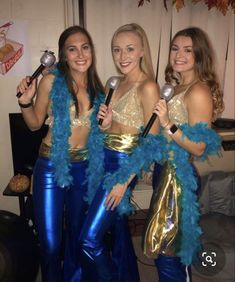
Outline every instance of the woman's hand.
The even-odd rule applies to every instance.
[[[99,108],[99,110],[97,116],[98,121],[99,119],[103,119],[103,120],[101,127],[100,125],[101,129],[106,129],[110,127],[112,122],[112,109],[111,105],[107,106],[105,104],[101,104]]]
[[[167,103],[166,102],[164,99],[160,99],[155,106],[154,111],[155,115],[156,113],[158,117],[161,125],[164,129],[165,128],[167,124],[168,124],[170,119],[169,119]]]
[[[18,86],[17,87],[17,93],[20,92],[23,94],[18,100],[19,102],[23,104],[27,104],[30,103],[34,96],[36,92],[36,84],[37,82],[35,78],[29,86],[28,84],[30,80],[30,77],[25,77],[27,78],[22,79]]]
[[[107,210],[113,210],[118,206],[122,199],[127,189],[128,185],[129,184],[118,184],[113,187],[113,188],[107,196],[104,204]]]

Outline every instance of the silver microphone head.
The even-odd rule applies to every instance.
[[[112,76],[112,78],[111,76],[107,82],[108,89],[109,88],[110,88],[114,90],[116,90],[119,84],[120,78],[121,77],[116,76]]]
[[[49,51],[46,50],[42,56],[40,60],[40,62],[43,66],[48,67],[52,66],[55,62],[56,61],[56,57],[55,57],[53,52]]]
[[[173,86],[169,84],[165,84],[161,89],[160,94],[161,98],[166,99],[164,100],[168,101],[173,97],[174,93],[174,88]]]

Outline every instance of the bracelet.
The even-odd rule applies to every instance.
[[[32,106],[33,106],[32,100],[30,103],[24,104],[23,104],[19,102],[18,103],[21,108],[28,108]]]
[[[169,119],[168,122],[163,126],[161,127],[165,128],[169,125],[170,121]]]

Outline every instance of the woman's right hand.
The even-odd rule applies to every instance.
[[[101,128],[106,129],[110,127],[112,122],[112,109],[111,105],[107,106],[105,104],[101,104],[99,108],[99,110],[97,116],[98,121],[99,119],[103,119],[102,125],[100,126]]]
[[[17,93],[20,92],[23,94],[18,100],[20,103],[25,104],[30,103],[34,96],[36,92],[36,84],[37,82],[35,78],[29,86],[28,83],[30,81],[30,77],[25,77],[27,78],[22,79],[20,83],[18,84],[17,89]]]
[[[154,108],[153,114],[154,113],[158,116],[160,123],[162,127],[166,127],[164,126],[169,123],[168,107],[167,106],[166,100],[162,99],[160,99],[156,104]]]

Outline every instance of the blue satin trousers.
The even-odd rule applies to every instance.
[[[106,197],[108,193],[103,188],[101,183],[90,206],[81,234],[80,240],[82,249],[81,254],[81,258],[82,268],[84,272],[84,278],[83,282],[140,282],[136,258],[129,230],[127,218],[126,216],[119,216],[116,210],[106,210],[104,203]],[[128,154],[116,151],[105,149],[105,158],[104,163],[106,172],[113,172],[118,169],[120,160],[128,157]],[[113,242],[109,248],[105,242],[105,237],[110,231]],[[133,189],[138,179],[134,179],[131,183],[129,189]],[[94,270],[96,273],[96,279],[93,278]]]
[[[71,162],[71,174],[73,178],[73,184],[68,188],[62,188],[55,185],[53,174],[53,169],[51,161],[47,158],[39,157],[35,164],[33,178],[33,194],[35,221],[40,245],[41,259],[42,282],[76,282],[81,281],[81,270],[79,262],[79,244],[78,239],[87,209],[87,204],[83,199],[87,191],[87,187],[84,183],[85,179],[85,171],[87,167],[87,161]]]

